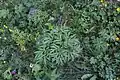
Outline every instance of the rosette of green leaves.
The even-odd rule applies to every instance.
[[[74,61],[75,58],[79,56],[79,52],[80,54],[82,49],[80,46],[80,43],[78,39],[77,39],[75,34],[73,32],[72,34],[71,28],[65,27],[55,27],[54,29],[50,30],[44,30],[42,35],[39,36],[37,40],[36,47],[37,47],[37,51],[35,51],[35,57],[36,63],[38,63],[42,64],[46,66],[52,66],[50,67],[55,66],[64,65],[64,63],[66,63],[70,61]]]

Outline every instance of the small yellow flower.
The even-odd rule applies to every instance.
[[[115,40],[118,41],[120,40],[117,36]]]
[[[104,3],[106,1],[104,0],[100,0],[101,3]]]
[[[118,13],[119,12],[120,12],[120,7],[116,9]]]
[[[9,29],[10,32],[13,32],[13,30]]]
[[[8,26],[4,25],[5,28],[8,28]]]

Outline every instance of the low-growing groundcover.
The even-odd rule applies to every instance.
[[[120,4],[119,0],[0,0],[0,80],[119,80],[120,78]]]

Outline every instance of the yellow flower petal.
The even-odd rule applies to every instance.
[[[8,26],[4,25],[5,28],[8,28]]]
[[[120,12],[120,7],[116,9],[118,13],[119,12]]]
[[[100,0],[101,3],[104,3],[106,1],[104,0]]]
[[[119,41],[120,39],[118,37],[114,40]]]
[[[10,32],[13,32],[13,30],[9,29]]]

